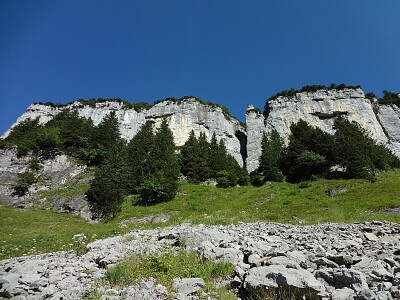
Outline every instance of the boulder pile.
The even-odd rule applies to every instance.
[[[26,257],[21,257],[0,261],[0,297],[18,299],[80,299],[90,291],[96,290],[104,294],[101,299],[165,299],[172,295],[179,299],[195,299],[193,295],[200,293],[204,282],[200,279],[178,278],[174,280],[175,291],[171,292],[151,278],[144,278],[138,285],[110,289],[105,286],[99,286],[99,281],[104,275],[107,267],[114,265],[129,255],[136,253],[161,253],[166,246],[175,247],[184,244],[189,250],[196,251],[205,259],[232,263],[235,267],[235,273],[230,282],[231,287],[237,290],[239,299],[258,298],[274,295],[288,295],[296,299],[331,299],[335,300],[366,299],[387,300],[400,298],[400,224],[387,222],[374,221],[369,223],[323,224],[304,226],[270,223],[248,223],[226,226],[213,226],[184,224],[174,227],[150,230],[136,230],[124,235],[88,243],[85,255],[78,256],[73,252],[59,252]],[[207,299],[215,299],[208,295],[202,295]]]

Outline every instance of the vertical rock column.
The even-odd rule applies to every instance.
[[[247,137],[247,169],[249,173],[254,170],[258,167],[259,163],[259,158],[261,154],[261,143],[263,135],[265,131],[264,118],[263,114],[257,109],[255,109],[252,105],[248,105],[246,112]]]

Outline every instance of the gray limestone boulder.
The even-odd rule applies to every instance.
[[[354,300],[355,294],[355,293],[352,289],[346,288],[342,288],[344,289],[338,289],[333,291],[331,295],[331,300]]]
[[[322,282],[327,286],[331,286],[337,289],[349,288],[357,292],[364,289],[368,289],[368,285],[364,274],[358,271],[354,270],[338,268],[329,268],[325,269],[319,270],[315,272],[315,278],[319,279]]]
[[[376,277],[380,278],[377,280],[381,281],[383,280],[387,281],[392,280],[393,276],[388,270],[386,267],[388,265],[384,262],[379,260],[374,260],[369,258],[365,258],[356,264],[352,266],[352,269],[362,272],[368,276],[369,277],[375,279]]]
[[[15,273],[11,273],[7,274],[8,273],[2,273],[0,277],[0,297],[9,298],[10,298],[14,295],[19,295],[17,294],[21,292],[21,289],[19,285],[19,274]]]
[[[244,287],[246,291],[253,295],[260,293],[267,288],[289,288],[301,295],[308,295],[312,298],[318,298],[317,294],[325,293],[325,287],[308,271],[301,269],[286,268],[284,265],[272,265],[270,266],[259,267],[250,269],[244,281]]]
[[[201,291],[205,284],[204,280],[201,278],[175,278],[173,281],[173,287],[176,291],[178,295],[180,294],[184,296],[185,297],[190,296],[200,291]]]

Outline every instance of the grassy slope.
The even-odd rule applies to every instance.
[[[311,183],[307,188],[300,188],[299,184],[275,183],[258,188],[250,186],[223,189],[184,183],[180,188],[181,192],[173,201],[152,206],[131,206],[132,199],[127,199],[120,214],[113,220],[106,223],[90,224],[79,218],[65,214],[57,214],[50,211],[36,210],[16,211],[6,207],[0,207],[0,259],[17,256],[60,250],[74,249],[78,246],[71,237],[76,234],[83,233],[87,236],[86,242],[96,239],[125,233],[134,228],[143,229],[189,222],[195,224],[233,224],[239,222],[278,222],[298,224],[308,224],[328,222],[344,222],[384,220],[400,223],[400,216],[382,214],[384,208],[400,205],[400,170],[380,174],[377,182],[373,183],[363,180],[321,180]],[[159,224],[129,224],[121,226],[120,221],[135,217],[141,217],[161,213],[167,213],[173,215],[167,223]],[[347,191],[331,198],[325,194],[325,190],[338,187],[348,187]],[[75,189],[82,191],[83,187],[78,185],[71,185],[69,188],[48,193],[73,194]]]

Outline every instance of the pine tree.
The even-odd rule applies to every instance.
[[[280,166],[288,181],[293,182],[297,182],[310,179],[314,176],[325,176],[328,172],[330,166],[334,165],[334,138],[320,129],[311,126],[303,120],[298,121],[300,122],[290,125],[291,133],[289,137],[289,144],[284,150],[282,157]]]
[[[200,176],[198,175],[198,171],[200,167],[201,163],[201,158],[199,144],[193,130],[192,130],[190,134],[188,139],[184,145],[181,150],[181,170],[183,174],[188,177],[189,181],[196,182],[200,182]]]
[[[128,145],[127,154],[127,160],[129,168],[129,175],[128,173],[129,180],[128,189],[129,193],[136,193],[139,186],[147,174],[149,174],[153,172],[152,164],[154,143],[153,124],[152,122],[148,121],[141,127],[139,131],[131,140]]]
[[[276,130],[273,130],[270,135],[264,134],[263,139],[261,144],[262,148],[262,153],[259,159],[260,163],[258,171],[264,177],[263,181],[278,181],[278,182],[283,180],[283,175],[279,167],[280,162],[283,149],[283,142]]]
[[[93,129],[93,132],[91,137],[91,141],[90,149],[86,149],[85,155],[87,158],[86,160],[95,165],[99,165],[109,154],[110,150],[120,139],[120,135],[118,119],[116,117],[115,111],[113,111],[105,117],[103,119],[99,125]]]
[[[216,137],[215,133],[214,133],[211,139],[209,146],[209,151],[207,159],[207,163],[209,167],[210,172],[209,176],[211,177],[209,178],[217,178],[217,173],[227,168],[226,163],[226,149],[223,140],[222,140],[218,144]]]
[[[335,122],[335,129],[336,127],[335,138],[336,162],[337,163],[346,168],[347,177],[366,178],[373,176],[376,170],[385,170],[392,167],[399,167],[399,159],[392,154],[389,150],[382,145],[378,145],[373,139],[368,136],[367,132],[363,129],[355,122],[351,123],[343,118],[338,118]]]
[[[142,203],[154,203],[172,200],[175,196],[178,188],[179,164],[175,150],[172,131],[169,128],[166,120],[164,119],[154,138],[153,146],[149,154],[150,154],[151,159],[148,173],[144,175],[143,180],[139,183],[138,190]]]
[[[91,185],[86,194],[91,209],[94,215],[102,219],[106,219],[113,218],[120,210],[125,194],[124,187],[126,179],[126,170],[125,166],[126,158],[123,143],[118,143],[113,146],[108,157],[98,169],[96,170],[94,179],[91,181]]]
[[[248,180],[247,171],[239,166],[236,160],[230,155],[228,155],[224,144],[222,140],[218,143],[214,134],[210,142],[208,142],[204,133],[201,133],[197,140],[192,130],[188,140],[182,148],[181,151],[181,162],[182,172],[191,182],[201,182],[210,179],[216,179],[219,187],[223,187],[234,186],[238,184],[242,185],[247,184]]]
[[[197,168],[197,173],[199,181],[202,182],[210,178],[211,178],[211,172],[212,167],[207,163],[209,162],[208,158],[210,155],[210,145],[207,140],[205,133],[200,133],[198,140],[199,153],[198,154],[199,158]]]

